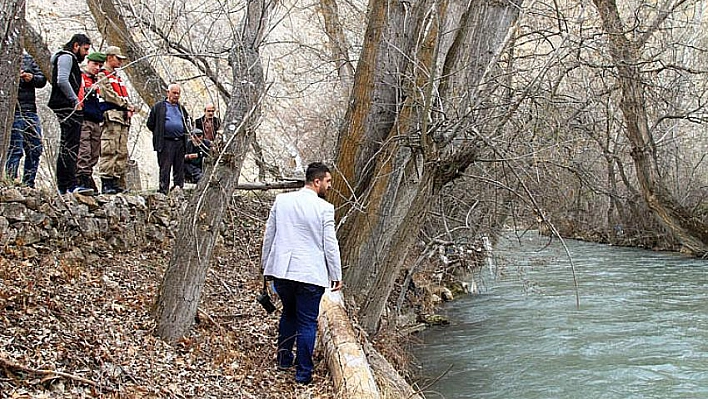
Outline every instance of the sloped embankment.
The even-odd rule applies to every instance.
[[[277,315],[268,315],[253,301],[259,285],[258,266],[262,228],[270,203],[269,198],[251,195],[235,198],[222,229],[222,240],[218,243],[203,294],[198,317],[190,337],[171,347],[152,335],[154,324],[150,310],[170,255],[172,234],[185,204],[185,198],[179,193],[169,197],[163,195],[95,197],[58,196],[33,190],[0,189],[0,235],[5,251],[0,260],[0,398],[75,398],[80,397],[151,398],[331,398],[335,395],[323,360],[319,357],[314,383],[306,387],[294,385],[291,375],[278,373],[273,365]]]

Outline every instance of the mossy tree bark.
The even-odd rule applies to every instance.
[[[235,44],[230,53],[229,62],[233,72],[234,87],[224,119],[224,133],[225,147],[212,168],[208,168],[191,197],[185,215],[191,215],[183,220],[174,242],[172,255],[161,286],[156,304],[157,334],[165,340],[172,341],[186,335],[193,322],[210,263],[214,246],[225,211],[237,186],[243,160],[255,136],[255,127],[260,114],[260,102],[266,90],[259,49],[263,36],[269,27],[269,17],[274,3],[266,0],[249,0],[240,28],[235,31]]]

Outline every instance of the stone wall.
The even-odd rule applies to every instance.
[[[166,245],[177,229],[178,219],[186,206],[186,201],[181,193],[168,196],[158,193],[139,195],[110,195],[86,196],[71,194],[61,195],[43,190],[12,187],[0,187],[0,242],[5,250],[5,254],[26,258],[33,258],[42,250],[63,251],[78,248],[90,251],[94,249],[119,251],[138,249],[145,246],[156,248]]]

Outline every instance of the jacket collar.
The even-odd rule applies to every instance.
[[[313,190],[307,187],[302,187],[300,190],[300,191],[311,194],[315,196],[317,196],[317,193]]]

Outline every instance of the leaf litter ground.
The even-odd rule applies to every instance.
[[[159,285],[170,256],[170,247],[151,244],[122,253],[109,250],[105,244],[80,245],[70,251],[45,250],[35,259],[19,259],[10,254],[0,258],[0,398],[79,398],[83,397],[136,398],[335,398],[334,391],[320,350],[316,350],[316,368],[313,383],[307,387],[295,384],[293,373],[276,371],[274,359],[278,312],[268,316],[254,299],[260,286],[259,261],[263,226],[270,204],[269,198],[250,195],[236,198],[223,224],[221,239],[217,244],[200,303],[197,319],[188,337],[171,346],[153,335],[155,324],[151,312]]]

